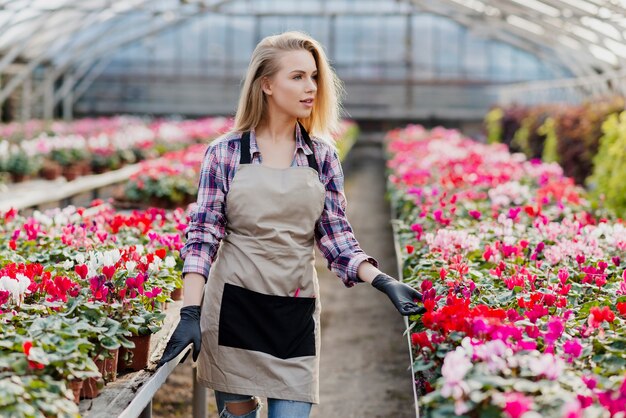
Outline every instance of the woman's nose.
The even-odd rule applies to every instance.
[[[309,79],[309,81],[307,84],[307,92],[315,92],[317,91],[317,87],[316,83],[314,79]]]

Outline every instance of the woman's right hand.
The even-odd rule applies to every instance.
[[[176,357],[191,343],[193,344],[193,360],[196,361],[199,355],[201,346],[201,336],[200,321],[201,305],[191,305],[182,307],[180,311],[180,320],[174,332],[168,342],[161,358],[158,363],[157,368],[160,367]],[[181,361],[181,364],[187,358],[188,352]]]

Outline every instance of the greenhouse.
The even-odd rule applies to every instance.
[[[0,0],[0,417],[383,417],[626,418],[626,0]]]

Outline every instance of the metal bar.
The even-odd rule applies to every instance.
[[[160,367],[152,377],[140,388],[131,402],[126,408],[117,418],[134,418],[141,415],[146,408],[151,402],[154,395],[159,388],[166,382],[167,378],[178,365],[185,354],[191,349],[191,344],[175,358],[166,364]]]
[[[91,85],[104,70],[114,57],[110,56],[102,59],[92,67],[88,73],[76,87],[73,92],[74,100],[74,104],[78,101]]]
[[[391,207],[392,219],[391,223],[393,232],[394,244],[394,250],[396,255],[396,259],[399,281],[404,282],[403,271],[403,263],[401,257],[401,249],[398,240],[398,220],[396,220],[397,213],[397,209],[394,204],[393,200],[391,200]],[[408,317],[404,316],[403,318],[405,326],[405,333],[407,337],[407,341],[410,361],[409,367],[411,374],[411,384],[414,397],[414,403],[416,418],[419,418],[420,414],[419,409],[419,398],[416,387],[413,369],[413,364],[414,362],[412,348],[410,333],[410,329]]]
[[[45,51],[29,62],[27,66],[23,69],[21,73],[13,77],[10,82],[0,92],[0,104],[13,92],[26,77],[29,77],[33,70],[50,56],[58,52],[59,48],[66,47],[72,44],[71,36],[69,42],[59,44],[62,46],[55,48],[51,48]],[[36,90],[34,94],[34,100],[37,100],[41,95],[45,94],[43,87]],[[83,47],[88,47],[93,45],[93,39],[83,40]],[[62,73],[55,72],[54,81]],[[103,35],[96,31],[96,35]],[[85,22],[89,22],[88,18]]]
[[[73,116],[73,111],[74,97],[70,89],[63,98],[63,119],[67,121],[72,120]],[[76,78],[74,74],[68,73],[63,83],[67,82],[73,85]],[[55,100],[53,96],[53,107],[55,104]]]
[[[206,387],[202,386],[198,381],[197,376],[197,367],[193,367],[193,397],[192,414],[193,418],[206,418],[208,413],[207,400],[207,395],[208,391]]]
[[[44,89],[44,101],[43,99],[44,106],[43,113],[44,119],[49,120],[53,118],[54,108],[54,81],[51,76],[50,70],[48,70],[44,79],[43,85]]]
[[[151,399],[146,406],[139,416],[139,418],[152,418],[152,399]]]
[[[28,76],[24,81],[22,85],[22,103],[21,118],[22,122],[25,122],[31,118],[32,98],[32,78]]]

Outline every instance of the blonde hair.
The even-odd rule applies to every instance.
[[[313,55],[317,68],[317,93],[310,116],[300,120],[305,129],[312,135],[319,137],[327,142],[332,143],[332,134],[338,132],[340,127],[341,96],[343,95],[343,87],[341,82],[330,65],[321,44],[307,34],[296,31],[289,31],[281,34],[265,37],[256,47],[252,54],[249,66],[242,87],[235,119],[234,131],[248,131],[256,127],[263,119],[267,110],[267,100],[262,89],[262,81],[264,77],[271,77],[278,72],[280,68],[278,62],[281,54],[286,51],[307,50]]]

